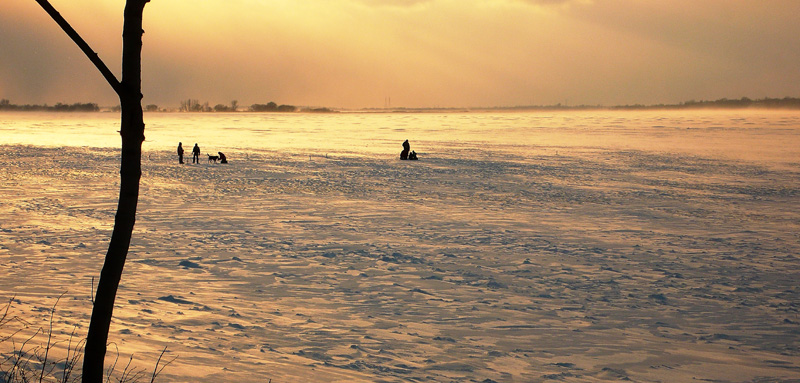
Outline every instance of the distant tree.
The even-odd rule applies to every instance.
[[[218,104],[214,106],[213,110],[216,112],[226,112],[230,111],[230,107],[229,107],[226,105],[222,104]]]
[[[302,110],[305,112],[314,113],[335,113],[337,112],[333,110],[328,108],[322,107],[318,108],[310,108]]]
[[[99,57],[81,37],[53,7],[47,0],[36,0],[42,7],[77,45],[101,73],[119,97],[121,109],[121,124],[120,128],[121,142],[120,185],[117,211],[113,230],[97,288],[85,346],[82,383],[102,383],[104,378],[104,362],[108,340],[108,334],[116,295],[128,252],[135,222],[141,174],[141,159],[145,125],[143,119],[141,84],[142,23],[144,7],[150,0],[127,0],[124,10],[122,60],[122,81],[118,80]]]
[[[153,104],[148,104],[144,109],[144,111],[151,112],[156,112],[160,109],[159,108],[157,105]]]
[[[277,111],[278,106],[277,104],[273,102],[269,102],[268,104],[252,104],[250,110],[254,112],[270,112]]]
[[[232,100],[230,109],[234,112],[238,110],[238,101],[236,100]]]
[[[250,106],[250,111],[257,112],[295,112],[297,109],[297,107],[290,105],[278,105],[274,102],[270,102],[267,104],[254,104]]]
[[[180,111],[188,112],[192,112],[201,111],[202,108],[198,100],[192,99],[188,99],[186,100],[182,100],[181,102]]]
[[[58,112],[74,112],[78,111],[89,112],[94,112],[99,111],[99,106],[94,103],[80,103],[68,104],[58,103],[49,109]]]

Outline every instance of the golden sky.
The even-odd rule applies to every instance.
[[[800,1],[794,0],[226,0],[150,0],[144,16],[143,81],[144,103],[173,108],[189,97],[212,105],[238,100],[239,104],[267,103],[354,108],[384,106],[388,97],[394,107],[504,106],[559,103],[596,105],[676,103],[693,99],[800,96]],[[98,72],[34,0],[1,0],[0,5],[0,96],[16,103],[97,102],[104,106],[119,103]],[[123,0],[50,0],[55,7],[92,46],[114,72],[119,74]]]

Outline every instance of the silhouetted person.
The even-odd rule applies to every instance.
[[[177,152],[179,159],[179,164],[184,164],[183,156],[184,154],[184,150],[180,141],[179,144],[177,148]]]
[[[200,149],[196,142],[192,151],[192,163],[197,163],[199,164]]]
[[[223,152],[218,152],[220,163],[227,163],[227,161],[226,157]]]
[[[403,160],[408,160],[409,153],[410,149],[410,145],[408,141],[409,140],[405,140],[402,145],[404,149],[403,150],[400,155],[400,159]]]
[[[411,151],[408,157],[408,160],[418,160],[417,155],[415,151]]]

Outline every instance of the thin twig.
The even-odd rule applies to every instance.
[[[127,364],[122,372],[121,376],[118,380],[119,383],[136,382],[141,374],[139,370],[135,367],[130,369],[131,364],[133,360],[133,355],[131,355]]]
[[[15,300],[16,296],[12,296],[12,298],[5,305],[3,309],[3,313],[0,317],[0,328],[7,324],[13,321],[16,321],[21,323],[23,327],[0,339],[0,343],[1,343],[13,338],[13,337],[24,329],[29,327],[29,323],[20,318],[16,316],[9,318],[8,315],[11,305],[11,303]]]
[[[159,365],[161,360],[167,349],[166,345],[165,347],[160,354],[157,360],[151,379],[150,383],[154,383],[156,378],[161,372],[166,367],[178,358],[176,356],[172,359],[166,363],[159,369]]]
[[[22,367],[31,363],[29,361],[32,356],[28,356],[23,365],[23,361],[26,355],[25,350],[27,343],[34,339],[38,335],[40,331],[44,331],[39,327],[33,335],[23,342],[19,349],[17,357],[12,366],[11,374],[7,380],[7,381],[11,382],[15,374],[22,377],[21,381],[27,382],[26,368]],[[12,346],[16,349],[15,343],[12,338]]]
[[[75,326],[70,336],[67,348],[67,354],[64,363],[65,363],[63,372],[62,374],[61,383],[68,383],[69,379],[72,374],[80,356],[80,350],[83,346],[84,340],[79,341],[75,346],[73,353],[73,346],[72,346],[77,326]]]
[[[66,294],[66,290],[58,297],[52,308],[49,322],[48,337],[45,349],[45,351],[39,378],[39,383],[42,383],[47,365],[48,362],[49,352],[53,345],[52,340],[53,326],[54,316],[56,309],[56,307],[61,298]]]
[[[110,382],[111,375],[112,375],[115,369],[118,362],[120,356],[118,347],[115,342],[111,344],[114,345],[116,352],[116,356],[114,362],[110,368],[109,369],[106,378],[106,382]]]

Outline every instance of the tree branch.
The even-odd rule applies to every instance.
[[[65,32],[78,46],[101,73],[117,94],[121,96],[122,87],[116,77],[99,57],[83,39],[47,0],[36,0],[51,17]]]

